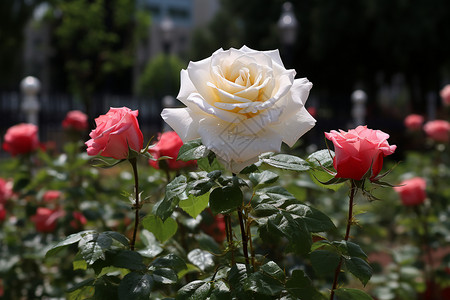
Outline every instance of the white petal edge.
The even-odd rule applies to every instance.
[[[188,108],[168,108],[161,111],[161,116],[166,123],[179,135],[183,142],[185,142],[199,138],[201,137],[198,132],[199,118],[200,116],[197,114],[191,114],[192,111]]]

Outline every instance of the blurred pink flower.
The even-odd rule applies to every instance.
[[[406,206],[412,206],[421,204],[425,201],[426,197],[426,183],[425,179],[419,177],[415,177],[410,179],[402,181],[399,186],[393,188],[400,196],[402,203]]]
[[[450,84],[447,84],[440,92],[441,100],[442,98],[442,103],[447,106],[450,106]]]
[[[57,190],[49,190],[44,193],[42,198],[44,202],[53,202],[61,197],[61,192]]]
[[[449,121],[441,120],[433,120],[435,121],[430,121],[425,124],[423,128],[426,133],[429,137],[435,141],[440,142],[445,142],[449,141],[450,125]]]
[[[404,120],[404,124],[409,130],[416,131],[421,129],[424,121],[424,117],[420,115],[416,114],[409,114]]]
[[[74,111],[69,111],[66,116],[62,123],[63,128],[66,129],[70,129],[78,131],[83,131],[87,129],[88,127],[88,119],[86,114],[78,110],[72,110]]]
[[[12,182],[10,181],[8,181],[2,178],[0,178],[0,204],[1,204],[5,203],[8,199],[12,197],[13,193],[12,187]]]

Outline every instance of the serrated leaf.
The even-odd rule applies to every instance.
[[[92,265],[96,261],[99,259],[105,260],[105,256],[104,252],[109,249],[112,244],[112,238],[107,235],[95,233],[91,234],[88,234],[82,237],[83,240],[87,242],[80,247],[81,256],[82,255],[88,265]]]
[[[178,224],[175,220],[171,218],[167,218],[164,222],[158,216],[150,215],[142,219],[142,224],[145,229],[153,233],[154,235],[159,241],[164,242],[173,236],[176,232],[178,228]]]
[[[286,276],[282,269],[274,262],[272,261],[270,261],[265,264],[261,266],[260,270],[269,275],[282,282],[284,282]]]
[[[94,233],[94,231],[90,230],[86,231],[84,231],[69,235],[63,240],[59,242],[53,246],[48,250],[46,254],[46,258],[54,255],[64,248],[65,247],[78,242],[82,239],[83,236],[89,233]]]
[[[183,175],[178,176],[167,185],[165,190],[165,194],[164,198],[155,205],[153,209],[154,213],[158,216],[164,221],[172,214],[174,210],[177,206],[180,200],[180,196],[185,192],[187,186],[186,177]]]
[[[334,152],[330,150],[326,149],[323,149],[310,154],[306,160],[313,166],[316,167],[323,167],[328,168],[333,166],[333,162]]]
[[[118,290],[118,296],[119,300],[148,300],[153,287],[154,283],[152,276],[148,274],[142,274],[134,272],[130,272],[132,273],[127,274],[120,283]]]
[[[278,213],[278,208],[268,203],[260,203],[262,204],[258,204],[253,210],[252,215],[259,218],[263,217],[267,217]]]
[[[205,194],[199,196],[195,196],[191,194],[188,195],[188,198],[179,202],[179,207],[181,208],[192,217],[195,218],[208,206],[210,196],[209,192]]]
[[[195,139],[197,140],[190,141],[183,144],[180,149],[178,155],[177,160],[188,161],[193,160],[197,160],[207,156],[209,152],[209,150],[202,144],[201,139]]]
[[[152,273],[154,281],[163,284],[173,284],[177,282],[178,278],[176,273],[174,270],[167,268],[159,268],[155,270]]]
[[[277,206],[277,207],[282,205],[286,203],[287,202],[298,202],[296,198],[288,191],[282,187],[278,186],[274,186],[265,188],[256,191],[256,195],[264,201],[267,200],[272,200],[271,204]]]
[[[266,170],[260,173],[250,173],[249,178],[252,183],[255,187],[261,185],[273,183],[279,178],[279,175],[273,172]]]
[[[360,290],[356,289],[344,288],[340,288],[335,290],[335,295],[338,296],[339,300],[373,300],[373,298],[364,292]]]
[[[191,251],[190,251],[187,256],[189,261],[193,264],[200,268],[203,272],[204,271],[213,267],[214,265],[213,255],[210,253],[206,251],[199,249],[195,249]]]
[[[226,186],[224,187],[219,187],[214,189],[210,194],[209,201],[210,207],[214,214],[218,214],[220,213],[224,214],[232,212],[242,205],[243,201],[243,196],[242,192],[239,187],[235,186]]]
[[[152,268],[152,269],[161,268],[169,268],[174,270],[178,272],[179,271],[187,268],[186,263],[180,258],[174,254],[170,254],[163,256],[156,259],[151,263],[149,269]]]
[[[324,250],[317,250],[310,253],[310,260],[313,268],[316,273],[320,276],[325,276],[329,274],[333,274],[339,264],[341,257],[338,253],[330,251]]]
[[[264,295],[273,296],[279,295],[284,288],[283,284],[281,282],[274,278],[265,274],[258,272],[249,275],[247,279],[244,282],[243,286],[245,291],[251,291],[251,292]]]
[[[345,258],[345,264],[347,268],[353,275],[359,279],[364,286],[367,284],[370,279],[372,275],[373,271],[369,264],[364,260],[358,257],[352,257],[348,258]]]
[[[347,256],[356,257],[362,258],[366,260],[367,256],[358,244],[348,241],[343,240],[341,241],[336,241],[332,242],[332,244],[337,246],[341,252],[343,254]]]
[[[266,158],[262,158],[261,161],[274,167],[288,170],[299,171],[306,171],[310,169],[310,166],[308,162],[296,156],[284,154],[279,154]]]
[[[211,284],[209,282],[205,282],[200,280],[196,280],[189,283],[181,288],[178,292],[176,298],[178,300],[203,300],[207,299],[211,288]]]
[[[324,300],[324,296],[313,286],[311,281],[302,270],[294,270],[291,277],[286,282],[285,286],[288,292],[295,297],[300,299],[315,300]]]
[[[300,204],[292,204],[286,207],[286,211],[294,215],[303,219],[307,227],[310,232],[322,232],[336,229],[335,225],[328,216],[316,209],[312,207],[306,205]]]

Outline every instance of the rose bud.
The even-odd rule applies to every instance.
[[[421,204],[425,201],[426,197],[426,180],[420,177],[415,177],[410,179],[402,181],[399,186],[394,187],[394,189],[400,196],[403,205],[408,206],[412,206]]]
[[[450,125],[450,123],[444,120],[433,120],[435,121],[430,121],[425,124],[423,128],[426,133],[428,137],[437,142],[445,142],[449,141]]]
[[[149,148],[148,152],[156,159],[165,156],[172,157],[163,161],[167,164],[168,169],[172,170],[176,170],[187,167],[196,165],[196,161],[191,161],[185,162],[177,159],[178,155],[180,149],[183,144],[183,142],[176,132],[171,131],[160,134],[158,141],[155,146]],[[156,169],[160,169],[159,161],[149,160],[149,164]]]
[[[88,127],[88,119],[86,114],[78,110],[72,110],[74,111],[69,111],[66,116],[62,123],[63,128],[67,130],[83,131],[87,129]]]
[[[15,125],[9,128],[6,133],[4,137],[3,149],[8,152],[13,156],[20,154],[26,154],[35,151],[39,147],[38,128],[36,125],[23,123],[21,124]]]
[[[421,129],[424,121],[424,117],[420,115],[416,114],[410,114],[404,119],[404,123],[405,127],[412,131],[416,131]]]

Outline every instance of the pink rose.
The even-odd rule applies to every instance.
[[[404,124],[408,129],[413,131],[420,130],[424,121],[424,117],[420,115],[416,114],[409,114],[404,120]]]
[[[176,170],[190,166],[195,166],[197,161],[191,161],[187,162],[181,161],[177,161],[178,154],[180,149],[183,144],[181,139],[176,132],[172,131],[168,132],[163,133],[159,136],[159,140],[156,145],[148,150],[153,157],[157,159],[163,156],[167,156],[172,158],[165,160],[169,169],[172,170]],[[155,168],[159,169],[158,161],[149,160],[150,165]]]
[[[78,131],[83,131],[87,129],[88,127],[88,119],[86,114],[78,110],[72,110],[74,111],[69,111],[66,116],[62,123],[63,128],[66,129],[70,129]]]
[[[427,135],[432,139],[438,142],[445,142],[449,141],[450,123],[444,120],[433,120],[435,121],[430,121],[425,124],[423,128]]]
[[[6,133],[4,137],[3,149],[8,152],[14,156],[20,154],[24,154],[29,153],[35,150],[39,147],[38,131],[38,127],[36,125],[23,123],[21,124],[15,125],[9,128]]]
[[[61,192],[57,190],[49,190],[44,193],[42,198],[44,202],[50,203],[56,201],[54,200],[58,200],[61,196]]]
[[[137,110],[133,111],[125,107],[120,108],[111,108],[106,115],[102,115],[95,119],[97,128],[90,133],[91,139],[86,142],[88,155],[95,155],[99,154],[106,157],[111,157],[117,159],[126,159],[130,148],[138,152],[143,148],[143,135],[141,131],[137,120],[138,112]]]
[[[441,100],[442,98],[442,103],[447,106],[450,106],[450,84],[447,84],[440,92]]]
[[[341,130],[338,132],[333,130],[329,133],[325,133],[326,138],[333,142],[335,150],[335,156],[333,160],[333,165],[337,172],[335,177],[340,178],[345,178],[357,180],[361,180],[371,167],[370,181],[374,179],[382,169],[383,161],[384,157],[393,153],[396,149],[396,145],[390,145],[387,141],[389,135],[379,130],[372,130],[367,128],[367,126],[358,126],[357,128],[346,132]]]
[[[401,185],[393,188],[400,196],[403,205],[407,206],[411,206],[418,205],[424,202],[426,198],[426,183],[425,179],[419,177],[415,177],[404,181],[399,184]]]
[[[5,203],[8,199],[12,197],[13,193],[13,184],[11,181],[7,181],[2,178],[0,178],[0,204]]]
[[[35,223],[35,225],[36,231],[44,233],[49,233],[55,231],[57,223],[57,221],[60,217],[64,216],[65,212],[60,210],[52,210],[47,208],[41,207],[39,207],[36,212],[36,214],[31,217],[31,221]]]

